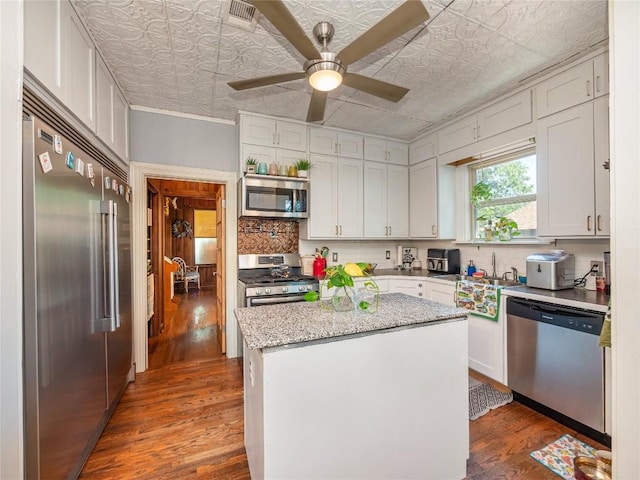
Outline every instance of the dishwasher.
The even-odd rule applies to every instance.
[[[603,325],[604,313],[542,302],[509,297],[507,302],[507,384],[515,393],[518,400],[533,407],[542,406],[541,411],[600,441],[606,438],[605,432],[604,349],[598,345],[599,335]],[[560,413],[559,418],[553,415],[554,411]]]

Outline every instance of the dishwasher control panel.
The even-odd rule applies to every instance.
[[[531,320],[545,323],[568,329],[581,331],[598,336],[601,332],[604,316],[601,312],[595,312],[581,309],[542,302],[509,298],[507,302],[507,314],[516,316]]]

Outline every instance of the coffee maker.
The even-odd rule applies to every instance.
[[[418,254],[417,252],[417,248],[409,247],[402,247],[402,269],[411,269],[413,263],[416,259]]]

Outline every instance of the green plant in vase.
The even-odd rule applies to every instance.
[[[471,191],[470,199],[472,204],[480,215],[476,219],[476,221],[485,222],[484,231],[485,241],[492,241],[497,236],[500,241],[509,241],[514,237],[520,235],[517,222],[505,216],[501,216],[494,223],[494,217],[496,217],[495,207],[486,205],[486,203],[493,199],[493,192],[491,187],[488,183],[480,181],[474,185]]]
[[[252,157],[248,157],[246,161],[246,173],[249,174],[254,174],[256,173],[257,161],[256,159]]]
[[[506,217],[501,217],[496,223],[494,227],[496,233],[500,241],[508,241],[515,237],[520,235],[517,222],[514,221]]]
[[[308,172],[312,166],[311,162],[305,159],[299,159],[295,164],[297,168],[298,172],[298,177],[304,178],[308,177]]]
[[[325,269],[325,278],[322,284],[329,290],[336,287],[336,291],[332,297],[331,301],[333,308],[337,311],[347,311],[355,309],[372,313],[377,311],[379,303],[379,288],[375,281],[368,275],[367,270],[371,264],[363,263],[346,263],[348,264],[330,266]],[[306,301],[313,302],[319,300],[320,296],[319,292],[312,291],[305,294],[304,298]],[[354,277],[368,277],[361,288],[357,292],[354,286]]]

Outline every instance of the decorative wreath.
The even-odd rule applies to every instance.
[[[179,238],[183,238],[187,237],[191,238],[193,234],[193,229],[191,225],[188,221],[184,220],[177,219],[172,222],[172,236]]]

